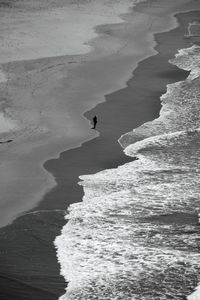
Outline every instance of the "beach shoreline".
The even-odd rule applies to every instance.
[[[176,21],[165,6],[166,15],[163,22],[159,22],[160,16],[154,16],[143,13],[137,13],[137,8],[120,17],[125,21],[121,24],[105,25],[99,25],[96,29],[98,37],[88,42],[93,51],[83,56],[77,55],[66,57],[49,58],[5,64],[4,69],[8,71],[10,80],[2,94],[2,98],[8,105],[5,110],[8,116],[11,115],[28,124],[23,130],[7,136],[2,141],[13,140],[10,144],[5,143],[1,145],[1,155],[3,162],[0,169],[2,180],[0,184],[1,193],[0,200],[0,225],[5,226],[19,216],[30,209],[34,209],[47,193],[57,185],[56,179],[51,172],[47,172],[43,166],[47,160],[58,158],[60,153],[80,146],[85,142],[97,137],[98,133],[90,130],[90,123],[83,113],[89,111],[98,104],[105,101],[104,95],[126,86],[126,82],[132,76],[132,72],[141,60],[155,53],[152,34],[157,31],[165,31],[167,22],[169,30],[176,26]],[[178,11],[180,0],[173,3],[174,12]],[[182,10],[187,10],[187,4],[187,0],[182,3]],[[161,12],[162,8],[155,7]]]
[[[101,99],[100,103],[96,103],[93,108],[86,110],[83,114],[87,121],[92,120],[93,115],[95,115],[96,111],[101,104],[110,100],[108,95],[117,93],[121,90],[126,89],[135,74],[135,71],[142,62],[149,57],[157,54],[157,47],[154,38],[155,35],[164,32],[169,32],[178,26],[176,17],[175,16],[179,10],[176,6],[179,5],[175,4],[173,13],[168,11],[168,8],[165,7],[166,11],[164,12],[170,13],[165,17],[165,21],[169,24],[166,29],[166,24],[160,23],[155,25],[155,29],[151,23],[151,30],[148,31],[147,37],[147,53],[149,54],[142,55],[142,58],[136,54],[136,61],[134,61],[130,67],[129,57],[128,56],[128,64],[123,57],[124,66],[126,66],[125,71],[125,76],[121,77],[122,81],[118,82],[115,80],[116,88],[113,86],[112,90],[108,91],[104,96],[105,100]],[[143,3],[138,3],[136,7],[134,7],[134,11],[138,12],[146,16],[145,9],[146,11],[146,4],[142,2]],[[108,30],[107,26],[112,28],[112,26],[118,30],[116,23],[115,25],[102,25],[96,27],[100,35],[104,34]],[[52,191],[49,191],[38,204],[35,208],[40,208],[45,207],[45,202],[48,195]],[[150,119],[146,118],[144,122],[140,121],[133,125],[133,129],[144,123],[148,121],[152,120],[158,116],[158,114],[155,114]],[[101,59],[99,63],[95,61],[95,69],[102,70],[102,63]],[[57,159],[50,160],[45,161],[44,165],[45,169],[49,172],[47,164],[52,161],[53,163],[57,161]],[[60,152],[58,159],[62,159],[62,155],[67,151],[76,150],[76,146],[71,149],[67,149],[66,151]],[[78,148],[98,137],[97,133],[97,136],[85,141],[80,144]],[[191,11],[192,7],[188,8],[187,5],[182,7],[182,12]],[[103,58],[104,63],[107,64],[107,60],[111,60],[110,55],[106,61],[106,57]],[[134,17],[130,14],[126,15],[128,19]],[[95,41],[91,41],[90,44],[95,46],[96,46]],[[153,13],[154,8],[150,9],[150,14]],[[56,173],[54,173],[55,180],[57,181]],[[82,69],[80,73],[84,73],[84,67],[82,72]],[[126,128],[125,131],[121,130],[125,134],[126,132]],[[57,185],[51,190],[56,189]],[[159,12],[160,12],[162,8],[159,8]],[[128,53],[131,50],[127,49]],[[98,132],[98,128],[102,129],[98,126],[97,131]],[[85,67],[90,68],[88,65]],[[142,11],[144,6],[144,12]],[[164,13],[161,15],[164,16]]]
[[[14,235],[14,239],[19,238],[19,234],[18,230],[24,227],[24,225],[31,221],[37,225],[36,219],[39,220],[40,225],[51,226],[52,221],[60,223],[57,227],[54,223],[54,230],[52,230],[51,235],[48,236],[47,240],[47,244],[53,241],[52,235],[56,236],[60,229],[64,225],[65,221],[63,216],[67,207],[65,196],[65,190],[61,191],[59,198],[63,200],[61,201],[55,196],[59,194],[56,189],[55,192],[49,192],[53,196],[46,195],[43,200],[39,205],[35,206],[33,213],[24,214],[13,223],[9,226],[4,228],[3,230],[6,234],[11,231],[13,232],[15,231]],[[90,166],[89,173],[95,172],[100,169],[105,168],[115,167],[126,162],[130,160],[129,158],[125,157],[120,147],[117,143],[117,135],[113,136],[113,142],[115,139],[114,147],[118,148],[117,160],[113,162],[107,162],[102,164],[101,159],[99,162],[99,166],[91,167]],[[110,95],[105,97],[107,101],[105,104],[99,105],[89,112],[85,113],[85,116],[90,119],[94,113],[98,112],[98,114],[105,116],[106,112],[101,111],[100,107],[104,105],[108,107],[108,101],[111,106],[108,110],[112,109],[113,104],[115,100],[113,98],[113,103]],[[147,108],[145,120],[148,120],[149,111],[151,115],[151,119],[157,117],[160,109],[160,103],[157,99],[152,108],[150,108],[150,103]],[[56,166],[57,162],[55,160],[50,162],[49,161],[45,163],[45,168],[49,171]],[[81,197],[81,188],[79,188],[80,194],[76,195],[71,201],[71,203],[80,201]],[[56,288],[60,285],[62,290],[65,286],[63,280],[59,279],[55,284]],[[55,267],[54,262],[50,264],[49,269],[52,268],[53,271],[52,276],[53,280],[55,280],[54,275]],[[180,71],[178,76],[176,77],[181,78],[185,78],[187,72]],[[63,165],[63,161],[66,161],[65,154],[61,154],[60,157],[61,161],[61,165]],[[38,291],[38,295],[43,289],[43,291],[40,295],[41,297],[45,297],[45,288],[44,290],[42,286],[40,291]],[[122,129],[122,133],[126,132],[126,128],[130,129],[130,125],[126,124]],[[53,292],[48,295],[48,299],[56,299],[57,296],[53,295]],[[81,147],[91,148],[90,142],[85,143]],[[141,120],[137,120],[133,127],[136,126],[144,122]],[[66,180],[66,176],[64,175],[64,171],[62,171],[63,175],[62,184],[64,184]],[[74,149],[67,152],[67,155],[75,155],[72,153]],[[98,139],[101,139],[101,135],[97,140],[97,138],[91,143],[98,143]],[[53,248],[53,244],[51,250],[51,256],[55,255]],[[178,72],[176,67],[171,66],[175,73]],[[101,123],[99,126],[101,132],[102,132],[103,126]],[[31,231],[32,226],[30,222],[29,229],[27,232]],[[113,97],[116,98],[117,91],[116,93],[112,93]],[[105,122],[104,126],[109,126],[110,124]],[[138,65],[137,69],[141,67],[142,62]],[[21,236],[21,240],[25,240],[25,237]],[[137,74],[134,73],[134,77],[137,78]],[[128,83],[128,87],[130,87],[130,80]],[[43,233],[41,239],[45,238]],[[155,96],[158,97],[158,93],[155,93]],[[112,126],[110,126],[110,130],[113,130]],[[55,176],[55,172],[54,175],[57,179],[60,176]],[[106,116],[107,120],[109,119],[109,116]],[[104,145],[107,147],[107,141]],[[19,299],[22,300],[22,294]],[[38,253],[39,257],[42,253]],[[106,147],[104,150],[109,150]],[[57,201],[60,201],[59,206]],[[22,250],[18,249],[19,253]],[[56,209],[58,214],[56,216]],[[141,115],[142,111],[139,110]],[[47,218],[43,215],[46,214]],[[172,81],[175,81],[174,77]],[[107,135],[107,139],[110,137]],[[42,231],[42,227],[39,229]],[[38,282],[35,283],[37,286]],[[35,209],[37,211],[34,213]],[[16,229],[13,231],[14,227]],[[47,272],[50,270],[45,270]],[[74,151],[78,151],[81,149],[77,150]],[[77,174],[76,176],[78,181]],[[39,234],[39,231],[36,233]],[[15,299],[18,299],[16,296]],[[47,283],[43,284],[46,285]],[[23,298],[28,299],[30,298]],[[45,299],[47,298],[40,298]],[[119,132],[116,133],[119,134]],[[58,267],[57,270],[58,273]],[[78,174],[79,175],[83,174]]]
[[[101,172],[95,173],[95,174],[88,169],[87,175],[79,176],[81,180],[80,184],[84,189],[83,202],[71,205],[69,209],[69,214],[66,214],[66,224],[61,231],[61,235],[56,238],[55,244],[57,248],[57,254],[61,267],[61,273],[69,285],[65,293],[60,299],[64,300],[65,299],[80,299],[76,297],[91,296],[97,292],[101,295],[98,297],[104,297],[108,300],[108,290],[114,298],[119,295],[116,292],[117,288],[113,288],[117,281],[113,283],[113,279],[119,280],[120,285],[119,292],[121,293],[124,283],[123,298],[126,292],[126,288],[131,290],[131,286],[135,287],[136,295],[139,296],[138,288],[133,285],[137,284],[137,272],[132,276],[136,276],[131,285],[131,279],[128,276],[132,277],[128,267],[127,279],[130,280],[127,284],[127,287],[125,281],[123,282],[125,275],[121,279],[117,269],[121,267],[123,274],[126,274],[123,267],[123,259],[125,260],[123,248],[123,242],[127,242],[129,246],[129,235],[126,241],[126,230],[125,231],[126,220],[131,214],[128,203],[132,201],[132,207],[134,211],[134,192],[137,200],[137,194],[139,194],[144,203],[140,205],[137,203],[139,211],[144,209],[144,215],[147,206],[148,208],[148,199],[144,200],[148,195],[148,190],[153,193],[155,192],[155,199],[156,197],[156,185],[151,188],[152,183],[144,177],[148,184],[144,195],[140,195],[140,170],[138,173],[134,168],[134,164],[130,164],[118,165],[119,168],[113,165],[108,167]],[[177,52],[179,53],[180,49],[187,49],[195,39],[195,36],[188,40],[188,32],[189,24],[195,20],[199,20],[200,16],[200,11],[189,11],[186,13],[180,13],[175,15],[179,22],[179,27],[171,31],[155,35],[156,41],[159,41],[155,49],[159,51],[155,58],[157,63],[163,66],[165,61],[167,65],[175,66],[175,70],[167,70],[165,65],[165,72],[158,70],[159,74],[163,81],[164,75],[167,76],[168,83],[164,83],[165,91],[159,95],[157,93],[156,98],[162,96],[163,100],[165,100],[164,96],[166,97],[165,93],[169,85],[173,83],[178,84],[183,82],[183,87],[185,80],[187,83],[188,75],[190,78],[190,70],[189,66],[179,68],[179,66],[172,62],[175,55],[177,56]],[[179,226],[185,226],[185,230],[195,230],[192,233],[198,234],[197,214],[195,211],[197,205],[196,202],[190,212],[175,213],[159,215],[160,208],[166,204],[159,201],[159,197],[155,201],[156,204],[153,203],[153,195],[150,194],[150,207],[152,202],[153,207],[152,211],[159,214],[155,218],[148,218],[145,222],[149,223],[153,223],[157,220],[159,224],[166,224],[170,227],[163,225],[160,231],[162,232],[163,228],[169,228],[173,225],[175,229]],[[189,293],[193,292],[196,288],[198,269],[198,256],[193,262],[196,267],[194,273],[188,274],[184,280],[188,283],[185,287],[185,294],[181,294],[181,297],[187,297],[192,299],[199,296],[199,286],[196,291],[189,297]],[[130,255],[133,260],[133,272],[134,268],[135,252],[140,251],[144,251],[144,258],[139,258],[139,270],[141,270],[142,261],[143,259],[147,260],[147,277],[149,272],[148,255],[150,256],[149,260],[156,265],[159,262],[153,262],[152,253],[146,254],[144,248],[149,246],[144,244],[146,243],[140,245],[140,238],[138,238],[136,228],[136,239],[139,239],[139,249],[134,252],[133,259],[131,255],[131,249],[127,249],[127,258],[130,250]],[[145,158],[145,154],[142,153],[143,147],[148,154],[148,150],[152,148],[152,158],[154,154],[153,149],[153,138],[149,142],[150,146],[146,151],[145,146],[141,147],[141,153],[138,154],[135,150],[135,155],[131,151],[131,147],[128,147],[125,151],[126,155],[139,160],[142,158],[142,163],[139,161],[138,166],[145,163],[145,159],[143,163],[143,157]],[[135,125],[136,132],[132,140],[130,139],[126,140],[126,144],[122,145],[124,148],[128,145],[133,146],[133,150],[135,145],[130,145],[147,138],[148,136],[142,135],[139,130]],[[144,291],[141,289],[141,294],[146,296],[148,292],[152,297],[160,293],[164,297],[161,299],[165,299],[165,294],[159,288],[156,288],[150,292],[149,287],[147,282],[147,290],[145,290],[146,287],[144,283]],[[143,223],[141,228],[140,227],[141,217],[137,215],[136,221],[134,224],[139,232],[141,231],[141,235],[147,234],[146,240],[148,241],[148,234],[151,234],[148,228],[143,229]],[[144,71],[144,65],[146,61],[151,61],[152,65],[156,65],[153,57],[148,58],[140,63],[138,68],[134,73],[136,82],[138,83],[139,74],[138,69],[141,69],[141,64]],[[175,283],[171,282],[172,286],[172,291],[170,290],[169,295],[170,299],[176,292],[176,284],[180,291],[181,289],[181,284],[179,287],[180,277]],[[174,278],[170,278],[171,274],[167,274],[166,279],[164,277],[164,283],[165,287],[163,288],[167,294],[166,299],[168,299],[168,288],[171,288],[168,281]],[[134,174],[139,181],[134,184],[131,180],[131,172],[130,175],[128,169],[129,165],[134,170]],[[161,258],[163,253],[163,261],[169,254],[169,259],[171,254],[163,251],[162,245],[157,254],[158,258]],[[105,117],[106,112],[100,103],[97,108],[93,110],[95,114],[103,112]],[[115,241],[115,230],[118,230],[119,228],[119,248],[110,245],[110,243],[116,244],[117,247],[118,241]],[[151,177],[154,171],[147,167],[143,171],[147,177]],[[145,80],[146,77],[150,78],[147,70],[147,74],[143,79],[155,90],[152,79]],[[155,168],[155,173],[162,173],[160,165],[156,166],[154,160],[151,165]],[[159,76],[156,76],[156,71],[153,71],[157,83],[159,87],[163,85],[159,81]],[[123,176],[123,172],[119,172],[125,169],[127,165],[127,175],[124,171],[128,178],[126,184],[126,180]],[[179,249],[179,245],[175,245],[174,256],[177,256],[177,264],[179,264],[178,256],[175,250]],[[170,49],[163,45],[166,43],[166,39],[171,40]],[[106,234],[105,241],[101,234],[105,233],[99,229],[105,227]],[[109,108],[113,107],[113,105],[107,101],[107,105],[106,109],[110,112]],[[165,173],[169,171],[167,163],[163,171],[163,178]],[[183,246],[183,252],[180,261],[184,260],[184,246],[180,244],[180,250]],[[67,154],[63,153],[60,158],[64,160],[67,159]],[[154,125],[154,121],[159,120],[159,117],[152,122],[142,123],[146,125],[150,124]],[[125,207],[124,212],[120,199],[125,201]],[[117,221],[121,222],[121,218],[125,220],[122,224],[121,228]],[[154,137],[153,132],[149,131],[149,137]],[[197,44],[199,43],[199,36],[196,36]],[[158,143],[158,150],[161,149],[161,144]],[[126,95],[123,88],[121,95]],[[131,79],[128,83],[129,89],[131,85]],[[152,250],[157,246],[152,242],[153,247]],[[109,94],[107,100],[108,100],[112,100]],[[153,231],[154,225],[152,225],[152,235],[154,235]],[[157,272],[157,266],[155,268],[155,277]],[[168,198],[166,195],[165,201],[168,202]],[[173,207],[173,202],[168,205]],[[148,92],[148,96],[150,96],[152,92]],[[123,110],[120,110],[120,114],[123,114]],[[109,200],[113,200],[109,206]],[[115,96],[121,92],[117,91]],[[171,246],[169,241],[169,245],[173,248],[173,242]],[[144,282],[144,278],[142,275],[142,282]],[[137,217],[140,220],[138,225]],[[146,163],[150,163],[147,158]],[[167,186],[168,182],[166,183],[162,184]],[[108,235],[112,233],[114,237]],[[116,218],[119,214],[119,220]],[[182,76],[181,80],[181,72],[183,71]],[[144,237],[141,238],[146,242]],[[163,271],[161,267],[161,275]],[[178,292],[178,298],[180,295],[178,290]],[[176,234],[175,234],[174,241],[176,238]],[[122,261],[119,260],[122,256]],[[190,129],[192,136],[192,129]],[[166,102],[162,105],[165,106]],[[173,115],[173,110],[171,108],[172,113]],[[137,130],[138,134],[138,140],[137,137]],[[158,140],[159,138],[159,131],[158,134]],[[95,208],[92,207],[96,204]],[[176,41],[172,40],[176,38]],[[162,60],[164,55],[164,61]],[[122,193],[124,188],[124,194]],[[134,247],[134,241],[132,246]],[[102,242],[102,248],[100,247]],[[136,84],[135,88],[138,87]],[[172,174],[171,173],[173,179],[173,172]],[[115,250],[117,254],[115,255]],[[168,158],[170,163],[169,156]],[[119,189],[122,188],[122,191]],[[153,67],[151,69],[152,72]],[[128,227],[127,231],[129,231]],[[149,279],[150,283],[151,279]],[[141,94],[140,99],[141,101]],[[136,167],[137,169],[137,162]],[[158,235],[159,237],[159,230]]]

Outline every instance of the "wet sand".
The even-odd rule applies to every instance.
[[[106,102],[97,106],[91,111],[85,114],[89,120],[95,113],[99,120],[97,128],[101,136],[85,143],[79,148],[62,153],[59,159],[50,160],[44,164],[45,168],[55,176],[58,185],[44,197],[43,201],[31,212],[20,217],[9,226],[2,228],[0,232],[1,270],[1,299],[22,299],[56,299],[63,294],[66,284],[59,274],[59,266],[56,259],[54,246],[52,242],[59,233],[65,221],[63,216],[68,205],[81,200],[82,194],[82,188],[77,185],[79,175],[97,172],[103,169],[115,167],[130,160],[130,158],[125,157],[117,141],[122,134],[139,125],[158,116],[160,108],[160,96],[166,91],[166,84],[185,79],[189,73],[182,71],[167,62],[176,53],[178,48],[187,47],[190,41],[184,37],[188,24],[195,16],[195,12],[180,16],[181,27],[166,33],[156,35],[158,55],[148,58],[140,63],[134,74],[133,78],[128,81],[127,87],[106,96]]]

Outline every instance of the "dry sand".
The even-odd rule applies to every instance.
[[[105,1],[94,1],[79,5],[70,5],[54,8],[50,8],[34,11],[25,7],[20,10],[3,10],[0,14],[0,63],[15,61],[38,59],[39,58],[62,56],[65,55],[84,54],[90,52],[90,47],[86,42],[98,35],[93,28],[98,25],[109,23],[110,24],[121,23],[124,21],[117,15],[126,13],[131,2],[128,0],[113,3],[112,7]]]

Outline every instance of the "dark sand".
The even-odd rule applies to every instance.
[[[54,175],[58,184],[34,210],[53,210],[49,212],[38,212],[27,214],[19,218],[10,225],[0,229],[0,250],[1,254],[0,263],[1,292],[0,299],[5,300],[27,300],[31,299],[38,300],[54,300],[64,293],[66,285],[63,278],[59,274],[59,265],[56,259],[56,253],[53,241],[60,231],[65,222],[63,215],[69,204],[80,201],[83,194],[81,187],[77,185],[79,175],[84,174],[94,173],[107,168],[114,168],[131,160],[123,154],[117,140],[122,134],[148,121],[158,117],[160,108],[160,96],[165,92],[167,84],[185,79],[189,74],[168,63],[168,60],[174,56],[178,49],[187,47],[191,44],[189,39],[184,38],[188,24],[195,18],[200,18],[200,12],[195,12],[179,15],[181,27],[166,33],[156,35],[158,55],[151,57],[141,62],[135,71],[133,78],[129,80],[126,88],[106,96],[106,102],[99,105],[85,115],[90,119],[96,114],[99,120],[97,128],[100,133],[100,137],[84,144],[79,148],[62,153],[59,159],[54,159],[45,163],[45,168]]]

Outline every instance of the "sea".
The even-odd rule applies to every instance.
[[[186,80],[167,85],[167,92],[161,96],[162,107],[159,118],[145,124],[123,135],[118,141],[124,150],[125,155],[132,157],[133,161],[114,169],[107,169],[95,174],[80,176],[80,184],[84,190],[83,201],[70,206],[65,217],[67,221],[60,234],[55,241],[57,256],[61,269],[61,273],[68,283],[65,294],[59,300],[90,300],[94,299],[109,300],[168,300],[172,299],[181,300],[185,299],[192,300],[200,299],[200,289],[193,290],[199,284],[200,278],[200,184],[200,46],[192,43],[189,48],[179,50],[170,63],[182,69],[190,72]],[[200,33],[200,23],[190,24],[187,37]]]

